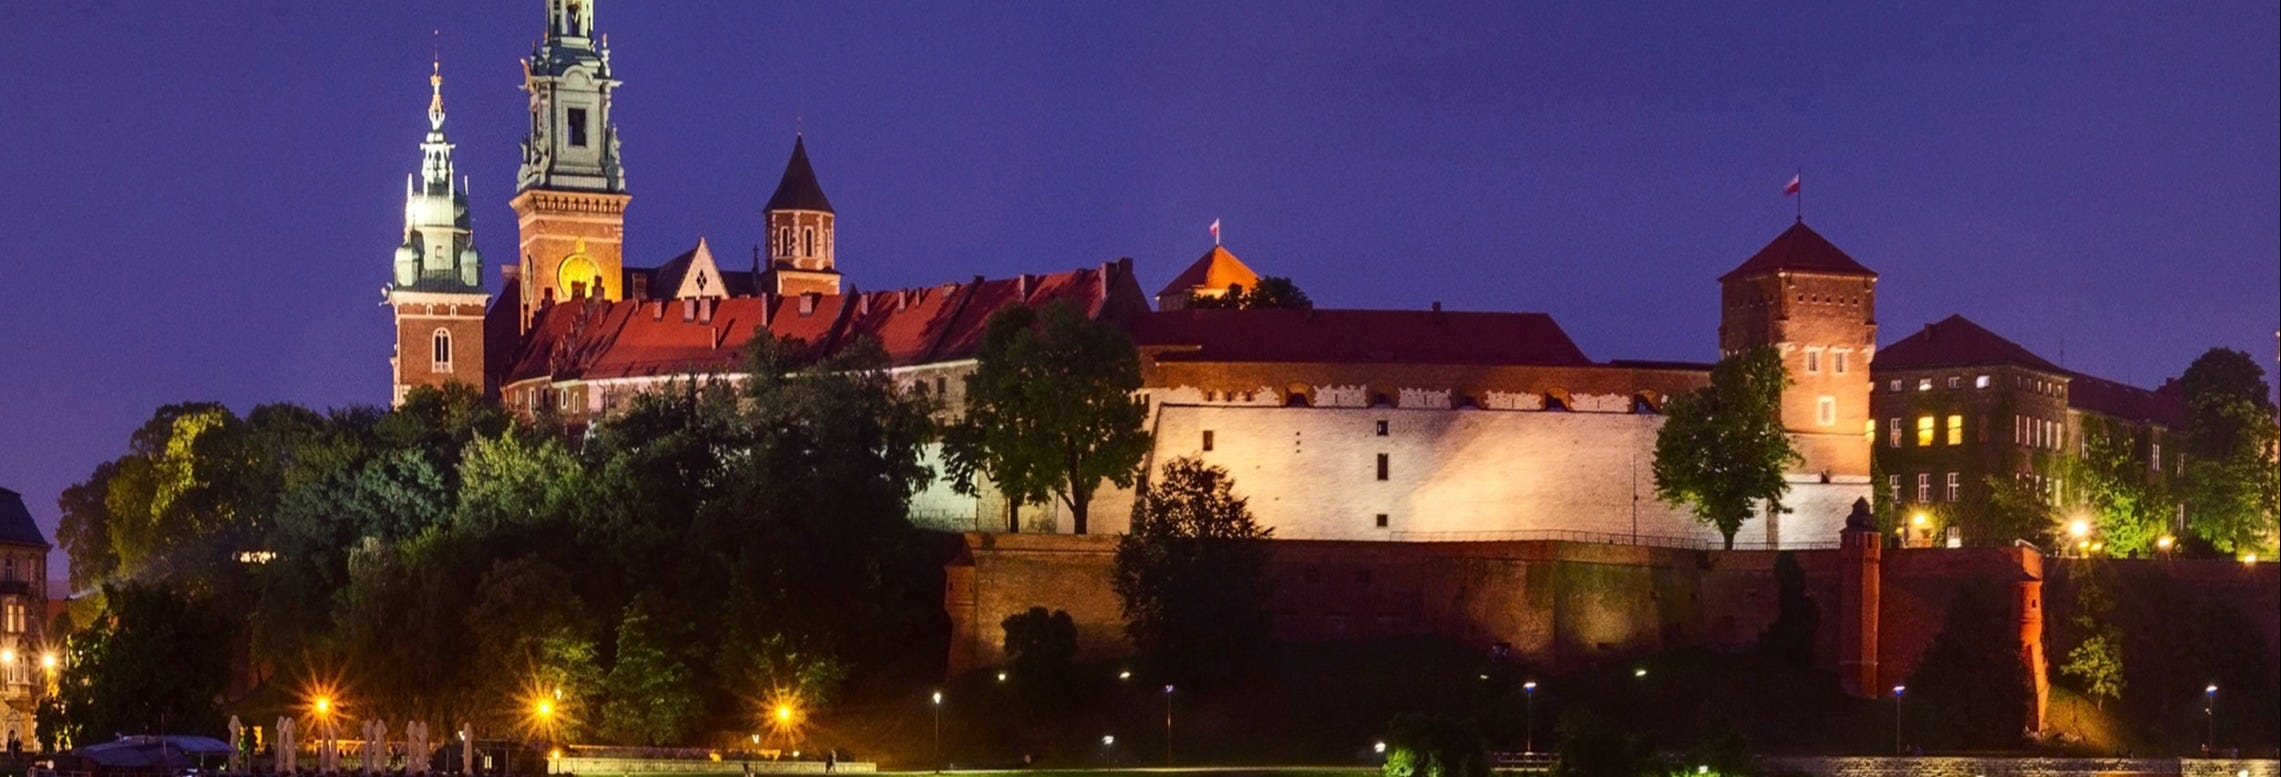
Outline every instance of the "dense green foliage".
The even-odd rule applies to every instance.
[[[1671,397],[1665,409],[1666,420],[1657,437],[1653,469],[1658,497],[1667,503],[1688,505],[1698,522],[1718,528],[1730,550],[1736,533],[1760,504],[1770,512],[1781,511],[1781,501],[1788,489],[1783,473],[1799,460],[1780,419],[1781,392],[1791,382],[1777,352],[1768,346],[1723,358],[1711,371],[1710,384],[1686,395]]]
[[[2113,425],[2086,419],[2081,456],[2070,463],[2066,477],[2068,493],[2080,503],[2097,536],[2094,540],[2106,554],[2119,556],[2138,555],[2153,552],[2158,538],[2166,534],[2177,509],[2166,481],[2146,464],[2141,449],[2147,442]]]
[[[1491,764],[1484,740],[1472,727],[1447,717],[1420,713],[1405,713],[1394,718],[1388,727],[1384,741],[1386,749],[1382,771],[1383,777],[1487,777],[1491,771]]]
[[[2095,705],[2103,709],[2106,702],[2120,697],[2125,686],[2122,635],[2113,621],[2114,604],[2100,579],[2104,566],[2095,561],[2086,561],[2071,566],[2069,571],[2076,576],[2076,602],[2070,620],[2080,638],[2066,653],[2060,668],[2062,675],[2073,680],[2082,692],[2094,700]]]
[[[1160,481],[1143,485],[1136,501],[1131,532],[1119,538],[1114,560],[1113,582],[1131,638],[1142,653],[1171,676],[1187,680],[1215,680],[1244,664],[1269,643],[1271,623],[1266,608],[1269,587],[1265,572],[1271,530],[1259,526],[1243,498],[1234,496],[1227,471],[1186,456],[1166,462]]]
[[[1264,276],[1249,290],[1240,285],[1231,285],[1223,295],[1193,295],[1188,306],[1192,308],[1243,309],[1296,309],[1305,310],[1314,308],[1311,299],[1291,278],[1276,276]]]
[[[59,725],[51,732],[43,718],[40,735],[78,743],[107,742],[114,734],[219,729],[222,718],[217,700],[229,680],[235,625],[209,598],[174,587],[132,583],[106,589],[107,617],[69,637],[65,660],[72,670],[59,678],[55,711],[45,716]]]
[[[1804,667],[1812,665],[1814,641],[1820,622],[1820,610],[1806,590],[1806,573],[1793,551],[1781,551],[1777,556],[1773,571],[1777,582],[1777,615],[1762,635],[1758,649],[1794,666]]]
[[[999,309],[987,319],[974,374],[968,378],[963,419],[945,430],[944,456],[948,471],[961,493],[979,494],[981,477],[986,477],[1007,503],[1009,531],[1019,531],[1018,506],[1055,495],[1070,512],[1075,534],[1087,534],[1090,500],[1104,481],[1123,487],[1132,485],[1151,440],[1143,426],[1148,410],[1132,396],[1141,388],[1137,351],[1121,327],[1091,318],[1067,300],[1057,300],[1037,310],[1022,304]]]
[[[2007,588],[1993,580],[1975,579],[1958,588],[1949,601],[1941,628],[1906,683],[1907,690],[1900,704],[1908,743],[1928,748],[1992,748],[2018,745],[2034,701],[2032,679],[2020,646]]]
[[[2186,466],[2179,494],[2187,510],[2187,528],[2220,551],[2232,554],[2265,550],[2269,556],[2276,547],[2276,517],[2281,515],[2281,473],[2274,465],[2281,441],[2262,368],[2247,353],[2216,347],[2195,360],[2180,379],[2187,411]]]
[[[250,640],[211,640],[220,649],[246,645],[286,699],[326,688],[351,714],[473,722],[482,730],[650,744],[695,742],[706,733],[750,730],[758,697],[790,696],[811,707],[828,703],[859,673],[879,679],[930,673],[934,657],[907,647],[940,634],[940,558],[905,518],[908,497],[929,477],[918,450],[932,435],[931,402],[895,391],[876,345],[860,344],[819,360],[803,344],[757,338],[748,381],[679,383],[628,398],[616,414],[575,436],[542,419],[523,424],[465,386],[416,390],[392,413],[358,409],[321,414],[285,405],[261,406],[241,419],[217,404],[168,405],[133,435],[127,455],[103,465],[65,496],[62,538],[82,581],[164,585]],[[81,633],[114,656],[156,648],[114,636],[143,633],[152,609],[114,598],[105,624]],[[108,678],[119,658],[72,663],[96,691],[127,681]],[[64,710],[74,725],[103,727],[118,715],[93,702]],[[228,663],[181,674],[220,684],[231,679]],[[555,706],[542,720],[531,713],[542,696]]]

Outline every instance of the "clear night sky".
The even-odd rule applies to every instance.
[[[1870,10],[1829,4],[1577,3],[743,3],[603,2],[597,24],[612,40],[629,187],[628,262],[653,265],[707,236],[723,260],[746,258],[798,125],[841,220],[839,266],[863,290],[1062,269],[1133,256],[1150,292],[1208,246],[1207,223],[1224,218],[1228,247],[1261,272],[1293,276],[1324,306],[1549,311],[1593,358],[1715,359],[1716,277],[1776,235],[1793,217],[1779,186],[1803,167],[1808,222],[1881,275],[1882,342],[1960,312],[2073,368],[2151,387],[2213,344],[2242,348],[2272,366],[2281,269],[2281,53],[2276,5],[2266,0],[2201,2],[1919,3]],[[543,26],[541,1],[151,2],[8,2],[0,19],[0,484],[19,490],[52,536],[57,494],[123,448],[126,434],[161,403],[199,399],[332,405],[386,401],[392,328],[380,300],[424,123],[432,29],[440,28],[449,132],[475,198],[477,243],[494,266],[515,254],[510,194],[525,107],[517,64]]]

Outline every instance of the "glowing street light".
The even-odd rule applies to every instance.
[[[2208,684],[2205,689],[2205,703],[2206,733],[2204,751],[2205,756],[2214,754],[2214,709],[2215,699],[2219,689],[2216,684]]]
[[[1902,736],[1902,714],[1901,703],[1906,689],[1906,685],[1896,685],[1891,688],[1894,701],[1894,736],[1896,755],[1903,755]]]
[[[1373,746],[1373,751],[1375,754],[1382,755],[1386,752],[1387,746],[1385,742],[1381,741],[1376,741]]]
[[[936,772],[940,772],[943,764],[941,742],[941,719],[944,696],[942,692],[938,690],[931,693],[931,698],[933,709],[933,722],[934,760],[936,764]]]
[[[2067,530],[2070,537],[2080,539],[2087,537],[2091,532],[2091,526],[2088,520],[2083,518],[2077,518],[2068,523]]]
[[[2168,535],[2160,536],[2156,541],[2156,547],[2158,551],[2166,553],[2172,550],[2175,544],[2175,537]]]
[[[995,674],[998,682],[1003,683],[1008,680],[1008,673],[1004,671],[1001,671]]]
[[[1173,709],[1172,705],[1175,688],[1174,684],[1167,684],[1163,686],[1165,702],[1165,740],[1164,745],[1165,763],[1168,767],[1172,762],[1172,743]]]
[[[1527,722],[1525,753],[1533,753],[1534,713],[1534,695],[1538,687],[1538,683],[1532,680],[1524,682],[1523,689],[1525,694],[1527,715]]]

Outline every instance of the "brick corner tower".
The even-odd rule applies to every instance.
[[[446,137],[439,61],[431,74],[431,100],[428,112],[429,129],[421,145],[423,158],[420,171],[408,177],[403,241],[395,250],[392,276],[384,294],[395,318],[397,339],[392,358],[392,404],[401,404],[412,388],[460,382],[488,394],[492,389],[485,377],[484,315],[490,296],[481,283],[482,260],[473,244],[466,179],[455,179],[451,144]]]
[[[835,231],[836,214],[820,186],[801,136],[797,137],[781,181],[765,206],[768,264],[762,290],[786,296],[808,293],[835,295],[841,293],[841,275],[836,268]]]
[[[551,302],[583,298],[617,300],[625,297],[623,265],[624,213],[629,201],[616,130],[610,111],[617,82],[612,76],[606,39],[597,39],[594,26],[595,0],[547,0],[547,33],[524,64],[524,89],[529,95],[530,124],[522,149],[517,192],[511,203],[518,217],[521,325],[526,331],[538,310]]]

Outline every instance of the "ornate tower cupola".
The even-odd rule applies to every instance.
[[[489,296],[481,284],[482,261],[473,243],[466,179],[455,179],[451,145],[445,134],[439,62],[432,71],[427,135],[421,144],[422,160],[419,172],[408,177],[402,242],[395,249],[392,278],[386,289],[386,302],[395,313],[398,341],[391,362],[394,375],[392,401],[400,404],[411,387],[459,381],[484,390],[482,320]]]
[[[517,212],[520,237],[519,278],[524,329],[538,310],[553,302],[579,298],[614,300],[623,298],[623,213],[628,200],[617,132],[610,115],[616,86],[606,39],[598,36],[594,25],[596,0],[546,0],[546,33],[524,64],[524,89],[529,95],[529,127],[523,143],[517,194],[511,203]]]
[[[804,139],[796,135],[795,144],[780,183],[765,206],[769,265],[766,289],[785,296],[812,292],[839,295],[840,277],[835,265],[834,230],[835,212],[820,186],[804,146]]]

